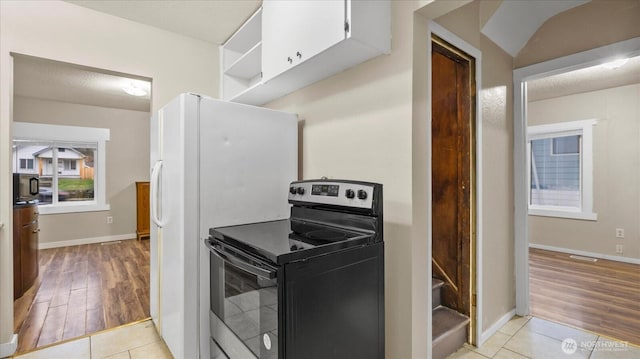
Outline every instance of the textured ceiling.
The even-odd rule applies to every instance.
[[[68,0],[67,2],[119,17],[209,42],[215,44],[221,44],[234,33],[237,28],[261,6],[262,0],[201,0],[197,1],[181,0],[147,0],[143,1],[85,0]]]
[[[528,101],[534,101],[605,89],[640,83],[640,56],[629,59],[628,64],[616,69],[607,69],[600,65],[527,82],[527,97]]]
[[[14,95],[35,98],[72,103],[150,112],[150,90],[151,84],[148,79],[122,74],[109,72],[81,66],[33,57],[14,54]],[[147,91],[147,96],[135,97],[124,92],[122,88],[130,84],[134,84]]]

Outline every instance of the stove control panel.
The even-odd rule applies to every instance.
[[[294,182],[290,185],[288,198],[290,202],[302,202],[322,204],[359,208],[371,208],[374,200],[374,184],[370,184],[366,182],[344,181],[320,180],[318,181],[306,181]]]
[[[313,184],[311,185],[312,190],[311,195],[327,196],[338,197],[339,195],[339,190],[340,186],[338,185]]]

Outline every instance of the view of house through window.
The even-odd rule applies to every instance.
[[[94,165],[97,149],[97,143],[68,143],[21,141],[15,140],[13,148],[13,165],[15,173],[23,173],[38,174],[40,178],[40,193],[39,200],[40,204],[55,204],[60,202],[83,201],[95,201],[95,170]]]

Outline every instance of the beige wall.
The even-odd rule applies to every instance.
[[[588,3],[571,9],[552,17],[541,26],[515,58],[515,69],[533,64],[606,45],[640,36],[640,0],[593,0]]]
[[[219,71],[217,46],[137,23],[100,13],[64,2],[63,1],[0,1],[0,222],[4,223],[4,228],[0,229],[0,343],[9,342],[13,333],[12,267],[10,159],[13,77],[13,62],[9,52],[18,53],[152,78],[152,111],[156,110],[178,94],[187,91],[199,92],[214,97],[218,97]]]
[[[513,58],[479,32],[483,23],[495,9],[495,2],[480,2],[476,1],[435,20],[441,25],[478,49],[482,52],[482,85],[478,88],[479,98],[482,104],[482,192],[482,255],[483,261],[482,274],[483,326],[483,332],[515,307],[513,200],[513,135],[512,80]]]
[[[106,145],[106,203],[110,205],[110,211],[87,212],[83,213],[41,215],[39,222],[40,229],[39,242],[44,243],[99,237],[136,234],[136,214],[135,181],[146,181],[149,177],[149,124],[150,114],[145,112],[74,104],[20,97],[14,97],[14,121],[76,126],[104,128],[110,129],[110,139]],[[113,216],[113,224],[107,224],[106,216]]]
[[[428,43],[426,20],[462,5],[466,2],[439,2],[422,8],[419,15],[413,12],[423,4],[406,1],[393,3],[393,41],[391,54],[379,57],[272,102],[267,107],[298,113],[304,121],[302,154],[303,178],[321,177],[359,179],[384,183],[385,201],[386,356],[390,358],[418,358],[426,356],[426,320],[431,314],[426,302],[427,289],[425,275],[413,272],[427,267],[431,263],[425,246],[427,235],[424,223],[427,213],[414,214],[414,206],[424,209],[424,203],[413,203],[413,198],[426,198],[425,183],[413,183],[414,172],[425,173],[426,154],[424,146],[413,143],[412,131],[425,127],[424,106],[429,95],[425,86],[428,65],[422,53]],[[487,105],[482,114],[487,118],[483,136],[485,156],[492,161],[486,161],[483,193],[486,201],[484,222],[485,254],[485,328],[514,308],[513,260],[512,118],[511,101],[512,59],[480,34],[479,17],[480,6],[476,3],[467,6],[437,21],[483,51],[483,87],[480,94]],[[443,11],[443,3],[450,7]]]
[[[640,90],[640,83],[621,87],[532,102],[528,103],[528,125],[538,125],[596,118],[598,122],[594,129],[594,212],[598,214],[598,221],[588,221],[536,216],[529,216],[529,243],[590,252],[607,255],[621,256],[640,259],[640,178]],[[615,238],[615,228],[623,228],[625,232],[625,239]],[[624,251],[622,255],[615,253],[615,244],[624,244]]]
[[[392,22],[393,32],[392,54],[379,57],[270,103],[267,107],[298,113],[304,124],[302,131],[302,174],[304,179],[326,177],[364,180],[383,183],[384,187],[385,240],[386,358],[411,358],[411,239],[410,234],[411,214],[411,95],[412,59],[411,55],[413,10],[417,7],[415,2],[394,2]]]

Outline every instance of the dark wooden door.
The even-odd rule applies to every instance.
[[[446,282],[443,292],[443,304],[466,315],[470,315],[471,257],[471,199],[472,129],[471,118],[472,104],[470,78],[470,61],[432,41],[432,205],[432,217],[433,225],[432,238],[433,259],[433,274]]]

